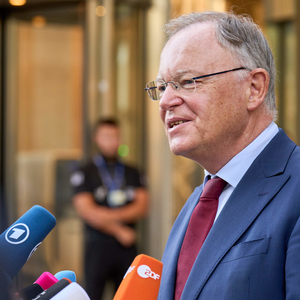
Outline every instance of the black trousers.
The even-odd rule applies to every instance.
[[[113,281],[115,286],[116,291],[126,272],[137,254],[136,246],[134,246],[127,248],[118,243],[114,238],[107,236],[88,236],[86,240],[85,251],[85,288],[91,300],[101,300],[105,286],[105,283],[109,280]]]

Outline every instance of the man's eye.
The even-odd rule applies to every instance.
[[[180,85],[182,86],[180,87],[187,88],[191,88],[195,87],[195,83],[193,79],[182,79]]]
[[[191,79],[187,79],[183,81],[183,84],[190,85],[188,84],[192,84],[195,82]]]
[[[158,83],[157,88],[160,93],[164,92],[166,88],[164,84],[159,84]]]
[[[202,84],[203,84],[203,80],[201,79],[198,79],[194,80],[196,86],[198,86]]]

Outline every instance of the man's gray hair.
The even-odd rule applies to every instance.
[[[197,25],[198,23],[209,22],[215,23],[216,27],[216,37],[220,45],[231,52],[239,61],[241,65],[250,69],[261,68],[265,69],[269,73],[270,79],[269,88],[264,102],[268,111],[275,120],[277,113],[275,95],[275,80],[276,72],[273,55],[266,39],[259,26],[255,24],[250,16],[240,15],[236,15],[233,13],[207,11],[209,12],[196,12],[178,17],[169,21],[164,27],[164,31],[169,39],[179,31],[188,27]]]

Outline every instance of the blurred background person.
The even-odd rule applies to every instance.
[[[72,174],[71,183],[74,188],[73,205],[85,224],[85,257],[84,262],[86,290],[92,300],[101,300],[107,280],[111,279],[117,289],[131,263],[137,254],[136,241],[136,222],[145,217],[148,210],[148,195],[138,170],[122,163],[119,159],[118,150],[120,143],[120,130],[118,122],[113,119],[100,119],[95,124],[93,140],[98,152],[89,162]]]

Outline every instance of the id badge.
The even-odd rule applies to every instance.
[[[124,191],[120,190],[111,190],[113,191],[109,191],[107,197],[107,201],[109,206],[114,207],[121,206],[125,204],[126,202],[126,194]]]

